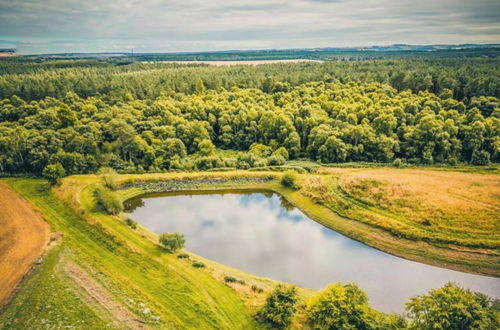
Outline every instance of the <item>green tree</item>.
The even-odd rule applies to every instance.
[[[313,329],[371,329],[373,321],[372,313],[368,305],[368,299],[364,292],[355,284],[349,284],[345,285],[337,284],[331,284],[317,295],[312,297],[308,302],[307,307],[307,314],[309,323]]]
[[[159,241],[165,249],[171,253],[173,253],[177,251],[178,250],[183,248],[185,244],[185,238],[183,234],[179,233],[170,233],[166,232],[159,235]]]
[[[296,287],[279,284],[268,296],[265,304],[261,311],[258,314],[262,321],[274,328],[281,329],[288,327],[291,323],[293,315],[296,310],[296,305],[298,300]]]
[[[63,167],[60,163],[53,163],[55,164],[50,164],[48,165],[43,169],[42,176],[52,185],[58,184],[61,178],[65,176],[66,173],[64,168]]]
[[[449,283],[441,288],[432,290],[427,294],[422,295],[411,298],[406,304],[407,314],[413,322],[413,328],[420,329],[464,330],[467,329],[498,329],[500,322],[500,306],[497,301],[492,300],[483,294],[473,292],[468,289],[463,288],[451,283]]]
[[[200,78],[199,78],[196,83],[196,93],[199,95],[203,94],[205,90],[205,86],[203,80]]]

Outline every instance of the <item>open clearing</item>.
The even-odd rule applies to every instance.
[[[311,62],[315,62],[319,63],[324,62],[320,60],[300,59],[284,59],[282,60],[252,60],[230,61],[159,61],[159,63],[185,64],[206,64],[214,66],[223,66],[246,65],[252,65],[252,66],[264,64],[285,63],[292,63]],[[158,63],[154,62],[146,61],[145,63]]]
[[[0,280],[0,307],[6,302],[15,288],[30,268],[36,258],[40,256],[49,238],[49,226],[33,208],[30,204],[23,199],[5,184],[0,181]]]
[[[346,174],[340,178],[340,184],[349,195],[354,198],[387,210],[415,223],[463,232],[470,232],[490,234],[500,232],[500,176],[494,175],[423,170],[376,169]]]

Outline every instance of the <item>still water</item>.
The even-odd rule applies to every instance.
[[[275,194],[263,192],[240,193],[232,192],[223,194],[156,194],[133,199],[126,203],[128,215],[138,223],[156,233],[166,232],[180,232],[185,235],[187,250],[220,263],[257,275],[314,289],[320,289],[333,282],[355,282],[366,292],[373,307],[386,312],[403,312],[405,301],[413,296],[444,285],[450,281],[500,299],[500,279],[464,273],[410,261],[379,251],[344,236],[315,222]]]

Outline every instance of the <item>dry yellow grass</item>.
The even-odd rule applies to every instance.
[[[41,255],[49,239],[49,226],[33,208],[30,204],[23,199],[4,183],[0,182],[0,289],[0,307],[6,302],[18,284],[29,270],[35,259]]]
[[[500,230],[500,176],[479,174],[413,169],[372,169],[368,170],[348,173],[340,177],[340,183],[344,190],[353,197],[394,213],[408,220],[419,223],[429,223],[440,228],[468,232],[498,234]],[[365,189],[359,189],[364,185]]]

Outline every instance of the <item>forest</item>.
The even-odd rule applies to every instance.
[[[196,64],[190,65],[131,62],[114,59],[53,60],[14,58],[0,60],[0,172],[41,174],[45,169],[66,174],[91,173],[103,166],[127,173],[172,170],[205,170],[215,168],[246,168],[284,165],[290,160],[310,160],[325,163],[360,162],[392,163],[397,166],[408,164],[463,164],[484,165],[500,160],[500,61],[498,57],[459,58],[394,59],[284,64],[218,67]]]

